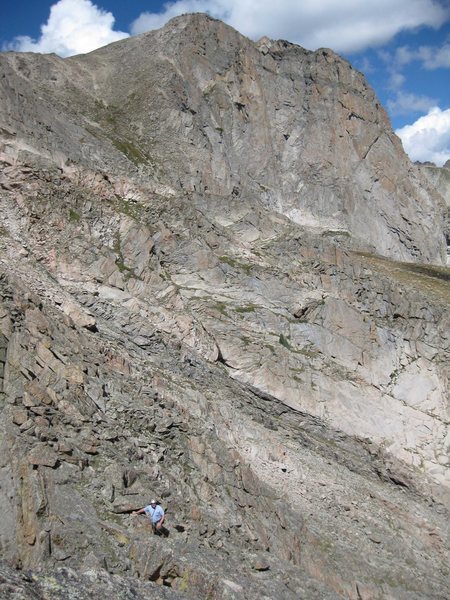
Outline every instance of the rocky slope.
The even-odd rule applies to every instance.
[[[177,18],[161,30],[118,43],[85,56],[70,58],[9,53],[0,55],[1,200],[0,313],[1,408],[0,496],[5,516],[0,525],[0,548],[4,560],[0,590],[5,597],[69,597],[75,587],[84,599],[93,594],[145,598],[445,598],[448,590],[448,481],[449,270],[429,262],[444,262],[443,198],[405,157],[365,79],[331,51],[307,52],[286,42],[251,42],[221,23],[199,15]],[[167,507],[169,539],[150,536],[145,520],[130,515],[154,495]],[[42,571],[37,577],[11,571],[11,566]]]

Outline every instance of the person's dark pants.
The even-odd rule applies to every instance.
[[[154,534],[157,535],[161,535],[161,528],[159,529],[157,528],[157,524],[152,522],[152,529]]]
[[[155,535],[167,537],[169,536],[169,530],[164,527],[162,524],[160,528],[157,528],[156,523],[152,523],[152,530]]]

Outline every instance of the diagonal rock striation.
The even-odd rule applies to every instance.
[[[0,499],[5,513],[0,525],[1,595],[55,598],[105,596],[147,598],[408,598],[445,598],[448,588],[448,482],[449,272],[445,260],[444,199],[431,178],[407,160],[382,108],[360,73],[328,49],[312,53],[284,41],[251,42],[227,26],[202,14],[176,18],[163,29],[122,41],[87,55],[63,60],[52,55],[0,53],[0,407]],[[167,511],[168,538],[153,537],[145,519],[131,515],[156,495]]]

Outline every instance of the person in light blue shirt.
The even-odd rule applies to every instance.
[[[133,511],[132,514],[133,516],[145,513],[149,518],[151,522],[153,532],[158,535],[162,534],[163,525],[165,518],[165,514],[164,510],[161,505],[159,505],[155,499],[150,500],[150,504],[142,508],[137,511]]]

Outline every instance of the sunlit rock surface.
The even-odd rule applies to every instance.
[[[71,58],[12,53],[0,54],[0,346],[1,402],[0,467],[2,594],[7,598],[69,598],[76,587],[80,597],[305,599],[445,598],[448,590],[448,487],[449,271],[445,266],[445,190],[406,157],[383,111],[361,74],[329,50],[309,52],[286,42],[263,39],[256,45],[224,24],[201,15],[176,18],[163,29],[117,43],[90,54]],[[153,537],[144,517],[130,515],[155,495],[167,510],[168,538]]]

